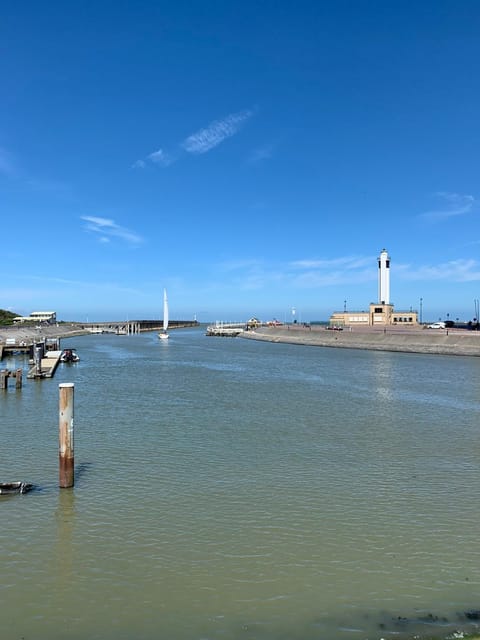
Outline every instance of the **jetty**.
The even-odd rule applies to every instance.
[[[279,327],[262,327],[255,330],[242,333],[240,337],[254,340],[310,346],[340,348],[427,354],[465,356],[473,356],[480,357],[480,332],[460,329],[450,329],[406,328],[392,327],[380,329],[367,327],[341,331],[327,330],[323,327],[294,325]]]
[[[132,335],[152,331],[159,331],[163,329],[163,318],[159,319],[149,320],[108,321],[92,323],[76,323],[75,325],[83,334],[99,334],[110,333],[118,335]],[[169,329],[175,329],[196,327],[200,324],[195,320],[169,320]]]

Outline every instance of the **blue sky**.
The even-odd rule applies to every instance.
[[[452,318],[471,319],[480,294],[479,195],[480,2],[472,1],[304,1],[92,1],[43,3],[30,1],[3,3],[0,14],[0,217],[2,228],[0,306],[23,315],[35,310],[55,310],[63,321],[160,317],[163,287],[168,289],[172,319],[243,320],[249,317],[291,319],[292,307],[300,320],[324,319],[344,307],[361,310],[377,299],[377,257],[384,246],[391,256],[391,297],[397,309],[418,308],[422,297],[424,319]]]

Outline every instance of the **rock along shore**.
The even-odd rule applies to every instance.
[[[414,353],[465,356],[480,356],[480,332],[450,329],[446,330],[389,327],[385,330],[376,328],[357,328],[350,330],[346,329],[342,331],[328,330],[320,326],[289,325],[278,327],[261,327],[254,330],[242,333],[240,338],[324,347],[360,349]]]

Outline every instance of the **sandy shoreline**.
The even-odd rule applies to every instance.
[[[414,353],[465,356],[480,356],[480,332],[450,329],[446,330],[437,330],[390,327],[386,329],[368,328],[338,331],[328,330],[323,327],[307,327],[291,325],[287,327],[263,327],[241,334],[241,338],[302,345],[325,347],[362,349]]]

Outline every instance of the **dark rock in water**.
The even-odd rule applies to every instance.
[[[0,483],[0,495],[22,494],[27,492],[33,489],[33,484],[28,483],[24,482],[8,482],[6,483]]]
[[[445,617],[441,617],[430,613],[426,616],[418,618],[422,622],[433,623],[437,623],[439,622],[444,623],[448,623],[448,619]]]
[[[480,620],[480,610],[471,610],[473,611],[468,611],[464,613],[465,617],[470,620],[476,620],[476,621]]]

